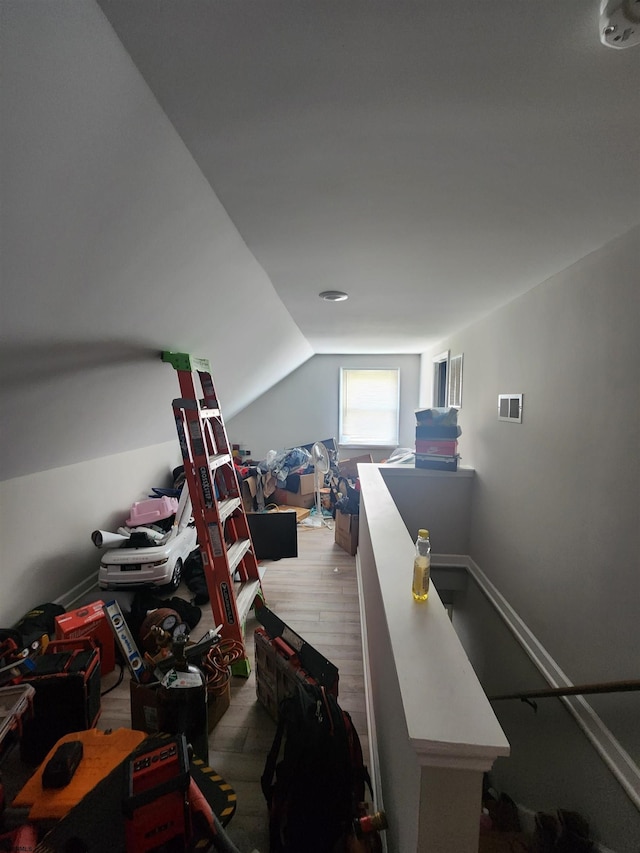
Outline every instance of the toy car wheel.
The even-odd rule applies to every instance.
[[[176,590],[180,585],[182,577],[182,559],[178,558],[175,565],[171,579],[168,585],[169,589]]]

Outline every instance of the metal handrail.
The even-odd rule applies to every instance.
[[[537,698],[550,698],[573,695],[580,695],[601,694],[619,692],[631,692],[640,690],[640,680],[621,680],[619,681],[605,682],[577,685],[566,687],[548,688],[531,691],[523,691],[515,693],[492,696],[488,697],[489,701],[495,701],[517,699],[527,701]]]

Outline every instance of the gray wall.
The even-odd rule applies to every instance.
[[[184,351],[209,359],[216,369],[216,387],[228,417],[312,354],[311,349],[122,46],[94,0],[4,0],[0,6],[2,67],[1,109],[2,187],[1,229],[2,316],[0,425],[4,444],[0,465],[1,480],[176,439],[170,403],[178,388],[175,373],[158,358],[162,349]],[[269,347],[257,358],[250,342],[240,340],[241,326],[232,319],[249,304],[257,318],[268,317]]]
[[[470,554],[574,681],[635,677],[640,656],[638,555],[640,551],[640,340],[640,231],[639,227],[439,346],[464,355],[464,368],[460,448],[465,464],[475,469]],[[497,420],[497,395],[502,392],[522,392],[525,398],[522,425]]]
[[[415,440],[415,410],[418,406],[420,357],[416,355],[316,355],[227,422],[230,440],[251,450],[254,460],[262,460],[270,449],[278,450],[329,438],[338,438],[339,396],[340,367],[359,368],[400,368],[400,446],[413,447]],[[341,448],[340,458],[344,459],[370,451],[375,462],[388,457],[391,448],[350,448]]]
[[[469,552],[574,683],[638,678],[640,593],[637,558],[640,551],[640,336],[637,329],[640,312],[640,229],[636,228],[473,326],[448,339],[423,358],[423,371],[430,370],[430,357],[446,348],[464,355],[460,450],[466,464],[475,469]],[[608,726],[633,756],[640,753],[637,723],[640,701],[635,694],[589,700]],[[522,425],[497,421],[497,394],[504,392],[525,394]]]
[[[176,373],[159,359],[161,349],[187,351],[211,360],[226,417],[311,355],[310,348],[118,40],[94,0],[4,0],[0,6],[2,198],[0,236],[2,293],[0,361],[0,625],[12,624],[32,606],[59,596],[98,568],[99,555],[88,539],[92,529],[122,523],[132,502],[146,496],[153,485],[165,485],[179,452],[170,401],[179,394]],[[257,359],[253,347],[240,341],[239,326],[229,321],[238,307],[250,304],[258,317],[269,316],[270,348]]]

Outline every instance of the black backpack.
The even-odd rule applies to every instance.
[[[261,780],[269,811],[270,853],[332,853],[351,831],[352,821],[359,813],[359,806],[365,799],[365,783],[371,788],[368,771],[364,765],[360,741],[349,714],[340,708],[335,697],[322,687],[298,682],[293,695],[283,700],[280,706],[278,726]],[[285,743],[282,758],[278,760],[284,735]]]

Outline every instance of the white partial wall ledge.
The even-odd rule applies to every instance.
[[[378,465],[360,465],[361,503],[358,561],[367,679],[368,713],[372,722],[375,753],[371,759],[377,804],[386,809],[390,827],[386,833],[389,852],[402,853],[427,849],[441,853],[477,853],[483,772],[489,770],[497,756],[509,755],[509,745],[433,585],[427,601],[419,604],[412,599],[411,586],[414,544]],[[447,476],[446,481],[453,489],[470,490],[473,473]],[[421,477],[434,473],[406,469],[390,476]],[[462,494],[459,501],[466,507],[467,495]]]

